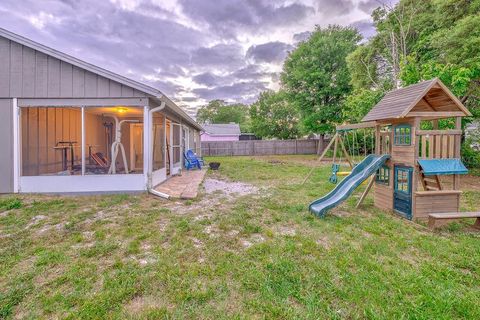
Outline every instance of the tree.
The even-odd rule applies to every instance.
[[[398,4],[392,7],[383,5],[372,13],[377,33],[369,42],[356,49],[348,58],[349,68],[352,75],[352,84],[355,89],[378,89],[389,90],[393,87],[404,86],[437,77],[441,79],[462,101],[474,114],[480,117],[480,0],[401,0]]]
[[[209,123],[214,124],[227,123],[231,123],[231,122],[239,124],[242,132],[248,132],[250,128],[249,127],[249,106],[240,103],[234,104],[227,104],[222,100],[211,100],[208,104],[201,107],[199,109],[197,112],[197,121],[200,123]]]
[[[380,90],[358,89],[348,96],[345,102],[343,110],[344,119],[349,123],[356,123],[361,122],[362,118],[372,109],[372,107],[378,103],[384,95],[384,91]]]
[[[350,76],[346,60],[347,55],[354,51],[361,38],[359,34],[355,29],[349,27],[331,26],[322,30],[318,25],[308,40],[300,44],[287,58],[284,64],[281,80],[291,102],[299,112],[302,124],[306,131],[310,133],[324,133],[331,132],[342,119],[341,107],[347,95],[351,92]]]
[[[250,106],[251,128],[252,132],[258,137],[267,138],[291,139],[299,137],[299,118],[297,110],[292,106],[288,100],[288,96],[285,91],[274,92],[272,91],[266,91],[261,93],[257,101]]]

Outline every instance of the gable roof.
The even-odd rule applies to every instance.
[[[109,79],[131,87],[150,95],[157,97],[163,96],[163,93],[157,89],[131,79],[124,77],[120,75],[81,60],[67,54],[41,44],[4,29],[0,27],[0,36],[4,37],[10,40],[31,48],[38,51],[81,68]]]
[[[241,133],[239,124],[234,123],[230,123],[228,124],[205,124],[203,125],[204,131],[210,135],[240,135]]]
[[[425,81],[402,88],[388,92],[378,104],[374,106],[366,116],[362,120],[363,122],[398,118],[404,118],[417,104],[420,100],[424,99],[431,89],[435,87],[440,88],[459,110],[463,112],[466,116],[470,116],[471,114],[468,110],[437,77],[430,80]],[[441,111],[439,111],[439,115],[441,115]]]
[[[159,90],[150,86],[128,78],[94,65],[76,58],[67,54],[46,46],[34,41],[16,34],[0,27],[0,36],[6,39],[39,52],[46,55],[67,63],[102,77],[130,88],[134,89],[148,97],[159,105],[163,102],[165,102],[168,108],[197,129],[202,130],[201,126],[179,106],[171,100]]]

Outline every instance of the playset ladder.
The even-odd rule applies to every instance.
[[[420,170],[420,179],[423,187],[425,191],[437,191],[442,190],[442,188],[440,180],[438,175],[429,176],[425,176],[424,172]]]

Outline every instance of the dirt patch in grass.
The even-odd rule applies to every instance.
[[[280,226],[277,228],[277,232],[279,235],[286,236],[295,236],[297,233],[295,228],[290,226]]]
[[[259,192],[259,188],[256,187],[250,184],[239,182],[230,182],[222,180],[208,178],[204,181],[203,185],[207,194],[213,194],[211,193],[221,192],[228,195],[236,195],[240,196],[252,194],[255,194]]]
[[[241,245],[245,248],[248,248],[254,245],[255,244],[261,243],[265,241],[265,237],[263,235],[259,234],[253,234],[247,239],[241,239],[240,241]]]
[[[143,312],[153,309],[161,309],[165,308],[170,309],[174,307],[166,305],[164,301],[160,300],[157,296],[137,296],[128,303],[125,307],[125,312],[131,316],[135,316]]]

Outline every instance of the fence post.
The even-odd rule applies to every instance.
[[[298,140],[296,138],[295,140],[295,155],[299,154],[298,153],[298,148],[297,144]]]

